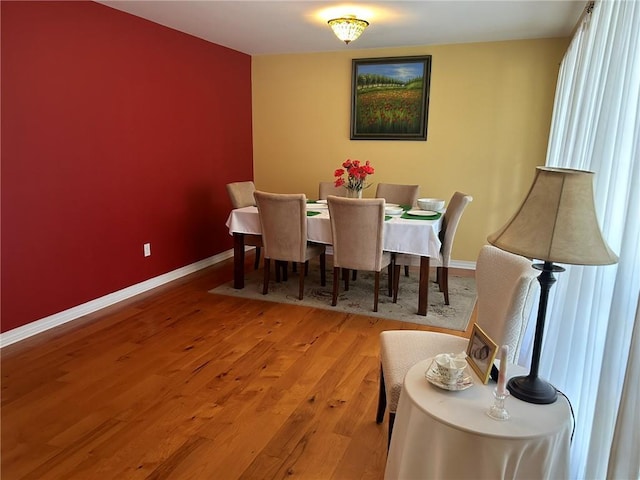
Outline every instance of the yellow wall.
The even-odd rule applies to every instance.
[[[351,45],[342,52],[254,56],[252,60],[254,178],[257,189],[284,193],[303,192],[310,198],[317,198],[318,182],[332,180],[334,171],[346,158],[370,160],[376,171],[364,196],[374,196],[377,182],[421,184],[421,196],[449,199],[455,190],[471,194],[474,199],[463,216],[457,233],[452,260],[474,261],[487,236],[507,220],[526,193],[534,174],[535,165],[544,165],[557,73],[569,39],[550,39],[367,50],[353,50]],[[353,58],[389,57],[408,55],[432,55],[432,67],[427,141],[394,141],[350,140],[351,62]]]

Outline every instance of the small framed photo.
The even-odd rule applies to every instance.
[[[497,344],[476,324],[474,324],[472,330],[470,339],[467,348],[467,360],[469,364],[485,385],[490,375],[491,370],[498,348]]]

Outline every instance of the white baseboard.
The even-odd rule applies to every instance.
[[[475,270],[476,266],[476,262],[454,260],[450,260],[449,264],[449,268],[454,268],[468,270]],[[407,259],[410,263],[408,264],[413,267],[420,267],[420,257],[418,256],[412,255],[403,259],[406,263]],[[430,268],[434,268],[439,266],[441,264],[436,260],[432,260],[430,263]]]
[[[66,310],[35,321],[0,334],[0,348],[10,345],[50,329],[79,318],[167,283],[212,265],[233,257],[232,249],[213,256],[121,290]],[[475,270],[475,262],[461,261],[451,261],[449,267]]]
[[[68,322],[72,321],[89,314],[157,287],[227,259],[233,257],[233,249],[221,253],[167,273],[85,303],[35,321],[0,334],[0,348],[7,346]]]
[[[466,261],[459,261],[451,260],[449,266],[449,268],[456,268],[468,270],[475,270],[476,268],[476,262]]]

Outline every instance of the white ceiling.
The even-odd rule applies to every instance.
[[[181,0],[177,1],[155,0],[106,0],[98,2],[229,48],[252,55],[336,51],[348,49],[360,49],[557,37],[570,35],[586,4],[584,0],[474,0],[355,1],[350,3],[310,0],[287,1],[259,0]],[[359,39],[347,46],[336,38],[326,21],[345,14],[355,14],[371,23]]]

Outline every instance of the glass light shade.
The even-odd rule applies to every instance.
[[[353,15],[346,15],[346,16],[329,20],[328,23],[331,27],[338,38],[348,44],[352,41],[358,38],[369,24],[367,21],[355,18]]]
[[[616,263],[618,258],[610,249],[601,234],[595,210],[593,191],[593,172],[547,167],[537,167],[535,179],[527,196],[513,217],[498,231],[488,237],[488,242],[499,248],[528,258],[560,263],[582,265],[603,265]]]

